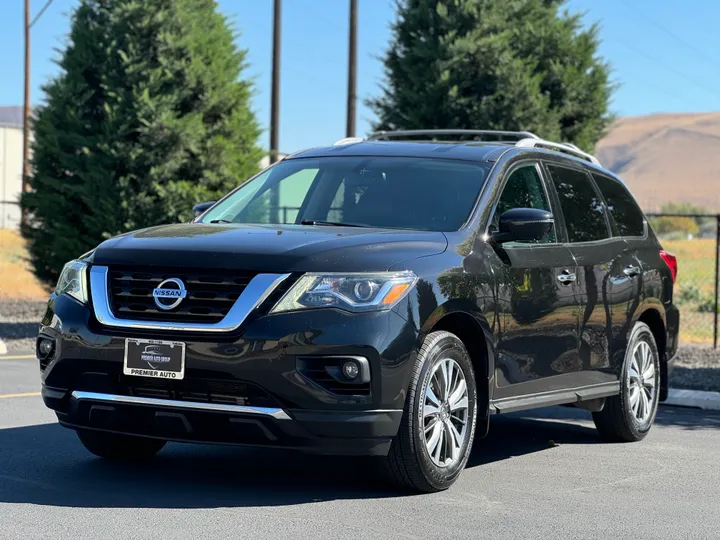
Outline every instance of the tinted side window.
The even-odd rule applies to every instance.
[[[617,181],[600,175],[592,175],[595,181],[603,195],[607,205],[608,212],[612,217],[616,226],[618,235],[623,236],[644,236],[644,219],[641,211],[627,188]]]
[[[570,242],[583,242],[604,239],[609,237],[603,203],[598,197],[588,175],[581,171],[553,165],[548,165],[552,180],[558,195],[567,229]]]
[[[527,165],[514,170],[509,176],[497,205],[491,225],[491,230],[497,231],[499,227],[499,217],[508,210],[515,208],[535,208],[550,211],[550,208],[544,187],[535,165]],[[547,236],[533,243],[556,243],[556,237],[554,228]]]

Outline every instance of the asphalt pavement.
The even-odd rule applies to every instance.
[[[206,539],[246,538],[259,539],[392,539],[396,538],[449,539],[720,539],[720,414],[682,408],[662,407],[655,427],[643,442],[632,444],[601,444],[587,412],[568,408],[552,408],[492,418],[490,437],[477,441],[467,469],[453,488],[437,495],[406,495],[383,488],[367,473],[369,464],[363,459],[309,457],[290,452],[195,445],[169,444],[151,464],[136,466],[108,463],[88,455],[71,431],[59,427],[39,398],[39,375],[34,359],[0,357],[0,539]]]

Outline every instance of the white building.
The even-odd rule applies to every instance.
[[[18,107],[0,107],[0,228],[19,228],[21,214],[18,202],[22,189],[22,165],[23,133],[21,121],[22,108]]]

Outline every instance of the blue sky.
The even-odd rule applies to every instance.
[[[621,85],[612,102],[614,112],[622,116],[667,112],[720,111],[720,30],[720,3],[716,0],[686,0],[679,9],[678,0],[570,0],[566,7],[573,12],[586,12],[585,23],[601,22],[603,43],[599,52],[613,64],[615,80]],[[282,56],[280,150],[288,152],[306,147],[330,143],[344,136],[347,65],[348,0],[284,0]],[[272,30],[272,0],[219,0],[220,8],[241,32],[237,45],[248,49],[249,73],[256,81],[254,107],[262,124],[267,127],[269,121]],[[358,96],[364,99],[378,94],[383,67],[377,57],[383,53],[390,37],[389,25],[393,17],[393,0],[359,0]],[[53,60],[63,46],[69,27],[69,15],[78,0],[55,0],[33,29],[32,102],[42,103],[41,84],[58,72]],[[0,105],[21,104],[23,95],[22,0],[2,0],[0,10],[0,48],[3,52],[0,66],[4,79],[0,85]],[[369,131],[373,114],[360,102],[358,108],[358,133],[363,134]],[[46,0],[32,0],[34,14]],[[262,139],[263,145],[268,146],[267,132]]]

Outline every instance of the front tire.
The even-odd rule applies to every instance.
[[[90,430],[78,430],[77,434],[80,441],[87,450],[99,457],[115,461],[145,461],[150,459],[165,446],[166,441],[156,439]]]
[[[447,489],[455,482],[465,466],[470,454],[475,431],[477,412],[477,394],[472,363],[463,342],[453,334],[442,330],[430,334],[426,337],[413,370],[403,417],[399,430],[384,461],[384,469],[389,479],[402,488],[423,492],[434,492]]]
[[[602,411],[593,413],[593,419],[602,439],[611,442],[632,442],[641,440],[647,435],[655,419],[659,400],[660,370],[658,349],[652,332],[646,324],[638,321],[632,330],[626,351],[621,380],[621,390],[619,395],[607,398],[605,406]]]

